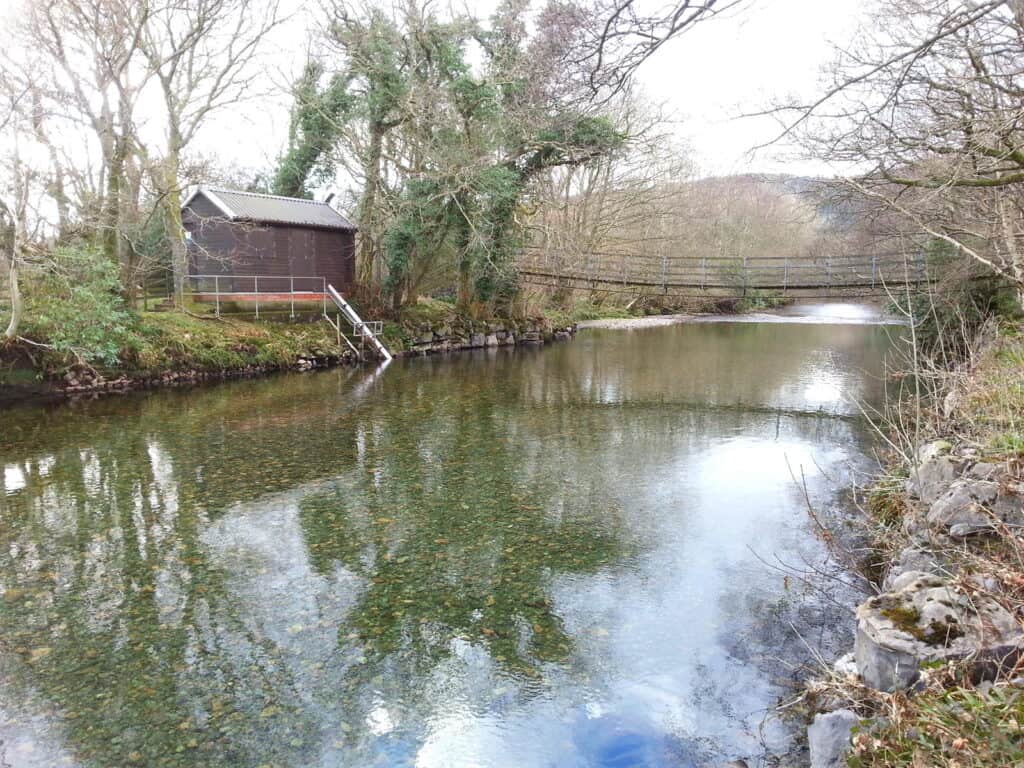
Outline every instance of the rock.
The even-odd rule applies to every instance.
[[[965,461],[941,454],[928,459],[919,465],[913,474],[908,489],[926,504],[931,505],[943,495],[951,484],[959,478],[965,467]]]
[[[721,768],[749,768],[749,765],[746,760],[741,759],[737,759],[724,764]]]
[[[845,708],[829,713],[816,715],[807,732],[811,768],[844,768],[846,764],[845,756],[851,747],[851,730],[860,723],[860,718],[852,711]]]
[[[833,669],[837,674],[848,677],[857,678],[859,675],[854,652],[850,652],[838,658],[833,665]]]
[[[932,504],[927,515],[928,522],[933,526],[940,529],[946,529],[958,524],[985,525],[992,520],[985,507],[995,501],[998,494],[998,484],[989,481],[973,480],[960,480],[954,482],[945,493]]]
[[[939,576],[945,572],[945,559],[930,550],[915,546],[908,546],[903,549],[889,569],[882,583],[883,592],[897,591],[892,584],[905,573],[929,574]]]
[[[419,338],[417,343],[426,344],[431,344],[434,340],[434,333],[429,330],[421,334]]]
[[[992,598],[979,594],[965,595],[935,576],[923,575],[907,584],[900,580],[901,589],[868,599],[858,607],[855,652],[858,670],[865,684],[882,691],[891,691],[909,687],[918,679],[920,665],[924,662],[972,658],[976,668],[987,674],[981,665],[996,669],[1017,658],[1024,643],[1024,632],[1014,617]]]
[[[890,592],[898,592],[906,588],[923,579],[927,579],[936,575],[927,571],[907,570],[890,579]]]
[[[470,335],[469,346],[474,347],[483,347],[485,344],[485,335],[481,333],[474,333]]]
[[[1006,470],[1004,466],[1000,464],[985,462],[977,462],[968,468],[964,473],[965,478],[998,482],[1002,476],[1005,476]]]
[[[949,441],[942,439],[938,439],[922,444],[918,450],[918,461],[924,463],[934,458],[951,454],[953,446]]]
[[[491,333],[486,336],[485,341],[485,346],[489,347],[498,346],[498,339],[496,333]]]
[[[1000,521],[1015,526],[1024,525],[1024,488],[1018,483],[1010,481],[995,482],[988,480],[965,479],[956,481],[950,486],[949,490],[932,505],[927,514],[928,523],[937,529],[948,532],[953,538],[962,538],[979,533],[989,531]]]
[[[504,340],[504,344],[509,345],[516,345],[516,339],[515,335],[511,332],[509,332]]]

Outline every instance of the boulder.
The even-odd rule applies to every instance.
[[[977,462],[970,466],[964,473],[965,478],[998,482],[1007,475],[1006,467],[1002,464],[986,462]]]
[[[833,669],[836,673],[845,677],[856,678],[859,676],[855,654],[851,652],[838,658],[833,664]]]
[[[474,333],[470,335],[469,346],[474,347],[484,347],[486,338],[484,334],[480,333]]]
[[[496,334],[492,333],[486,336],[485,341],[485,346],[489,347],[498,346],[499,342]]]
[[[952,483],[960,477],[966,465],[965,461],[946,455],[939,455],[927,459],[917,467],[908,483],[908,490],[926,504],[931,505],[943,495]]]
[[[860,717],[852,711],[845,708],[832,712],[816,715],[807,732],[811,768],[846,768],[846,755],[851,747],[851,730],[860,723]]]
[[[952,451],[953,447],[949,441],[942,439],[938,439],[922,444],[919,448],[917,457],[919,462],[923,463],[937,457],[949,455]]]
[[[992,670],[1015,661],[1024,642],[1024,631],[1011,614],[992,598],[981,594],[966,595],[937,577],[921,574],[918,578],[898,580],[899,589],[868,599],[858,607],[855,652],[858,670],[865,684],[882,691],[892,691],[910,687],[919,677],[921,664],[926,662],[964,659],[970,657],[979,664],[978,669],[987,675],[983,667]]]
[[[922,547],[912,545],[904,548],[890,567],[882,583],[883,592],[897,591],[893,584],[906,573],[927,574],[938,576],[943,574],[946,566],[945,559],[933,551]],[[903,586],[907,585],[910,581],[903,580]]]
[[[931,526],[956,538],[962,538],[978,533],[989,531],[1000,521],[1015,526],[1024,525],[1024,488],[1021,484],[1006,480],[996,482],[991,480],[963,479],[954,482],[945,493],[931,505],[927,515],[927,521]]]

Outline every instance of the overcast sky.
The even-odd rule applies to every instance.
[[[832,59],[832,43],[845,44],[855,32],[865,2],[861,0],[749,0],[741,9],[699,26],[666,45],[640,69],[639,78],[643,90],[652,101],[662,104],[676,119],[675,130],[692,149],[702,173],[782,172],[829,176],[833,171],[820,163],[795,158],[793,149],[782,146],[760,151],[751,158],[750,148],[774,139],[780,128],[772,118],[739,118],[741,114],[757,110],[793,94],[806,96],[817,92],[821,67]],[[240,155],[240,163],[252,165],[255,154],[268,160],[276,156],[287,129],[287,116],[279,112],[274,120],[264,111],[250,128],[255,152]],[[285,69],[301,59],[306,50],[297,24],[282,37],[276,68]],[[483,18],[490,14],[494,0],[465,0],[469,8]]]
[[[816,93],[820,67],[831,59],[831,43],[847,42],[855,30],[863,0],[748,0],[742,9],[701,25],[669,43],[641,68],[639,78],[644,92],[676,117],[675,130],[689,144],[703,173],[780,172],[829,175],[830,170],[820,164],[791,158],[792,151],[779,146],[750,156],[748,150],[775,137],[779,128],[771,118],[738,118],[740,114],[761,108],[790,94]],[[270,98],[265,93],[244,108],[221,116],[207,126],[196,147],[217,159],[222,166],[237,165],[252,169],[271,167],[285,140],[288,120],[286,98],[280,93]],[[274,50],[266,60],[267,87],[286,84],[305,59],[310,18],[300,12],[274,37]],[[494,6],[494,0],[464,0],[468,8],[485,18]],[[18,0],[0,0],[0,24],[10,18]],[[295,8],[303,0],[283,0]]]
[[[689,142],[704,173],[776,172],[830,174],[830,170],[819,163],[794,160],[792,148],[778,147],[749,156],[749,149],[774,139],[780,128],[771,117],[739,119],[741,114],[755,111],[792,94],[806,96],[817,93],[821,66],[832,60],[832,43],[843,44],[854,36],[864,0],[754,0],[741,10],[698,27],[661,50],[639,73],[646,92],[654,99],[669,106],[681,118],[677,130]]]

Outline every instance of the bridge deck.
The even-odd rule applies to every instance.
[[[910,285],[915,286],[930,282],[923,260],[920,256],[906,257],[902,254],[848,255],[796,258],[771,256],[734,258],[716,256],[676,258],[602,253],[566,254],[530,250],[523,254],[516,265],[520,276],[525,283],[555,287],[571,287],[614,292],[654,291],[664,293],[682,292],[724,295],[740,295],[756,290],[805,295],[815,292],[857,294],[884,293]]]

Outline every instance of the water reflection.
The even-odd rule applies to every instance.
[[[863,456],[864,437],[851,398],[875,398],[886,333],[878,327],[720,325],[672,326],[639,332],[593,331],[571,344],[542,351],[488,351],[446,360],[397,361],[383,376],[352,369],[52,408],[4,411],[0,450],[4,486],[0,501],[0,728],[4,758],[12,765],[416,766],[687,765],[786,748],[788,733],[777,723],[761,729],[762,715],[779,694],[780,660],[804,656],[790,621],[818,646],[842,637],[845,620],[827,602],[800,594],[763,562],[778,557],[820,563],[825,554],[811,533],[792,474],[803,475],[816,505],[842,508],[836,488]]]

